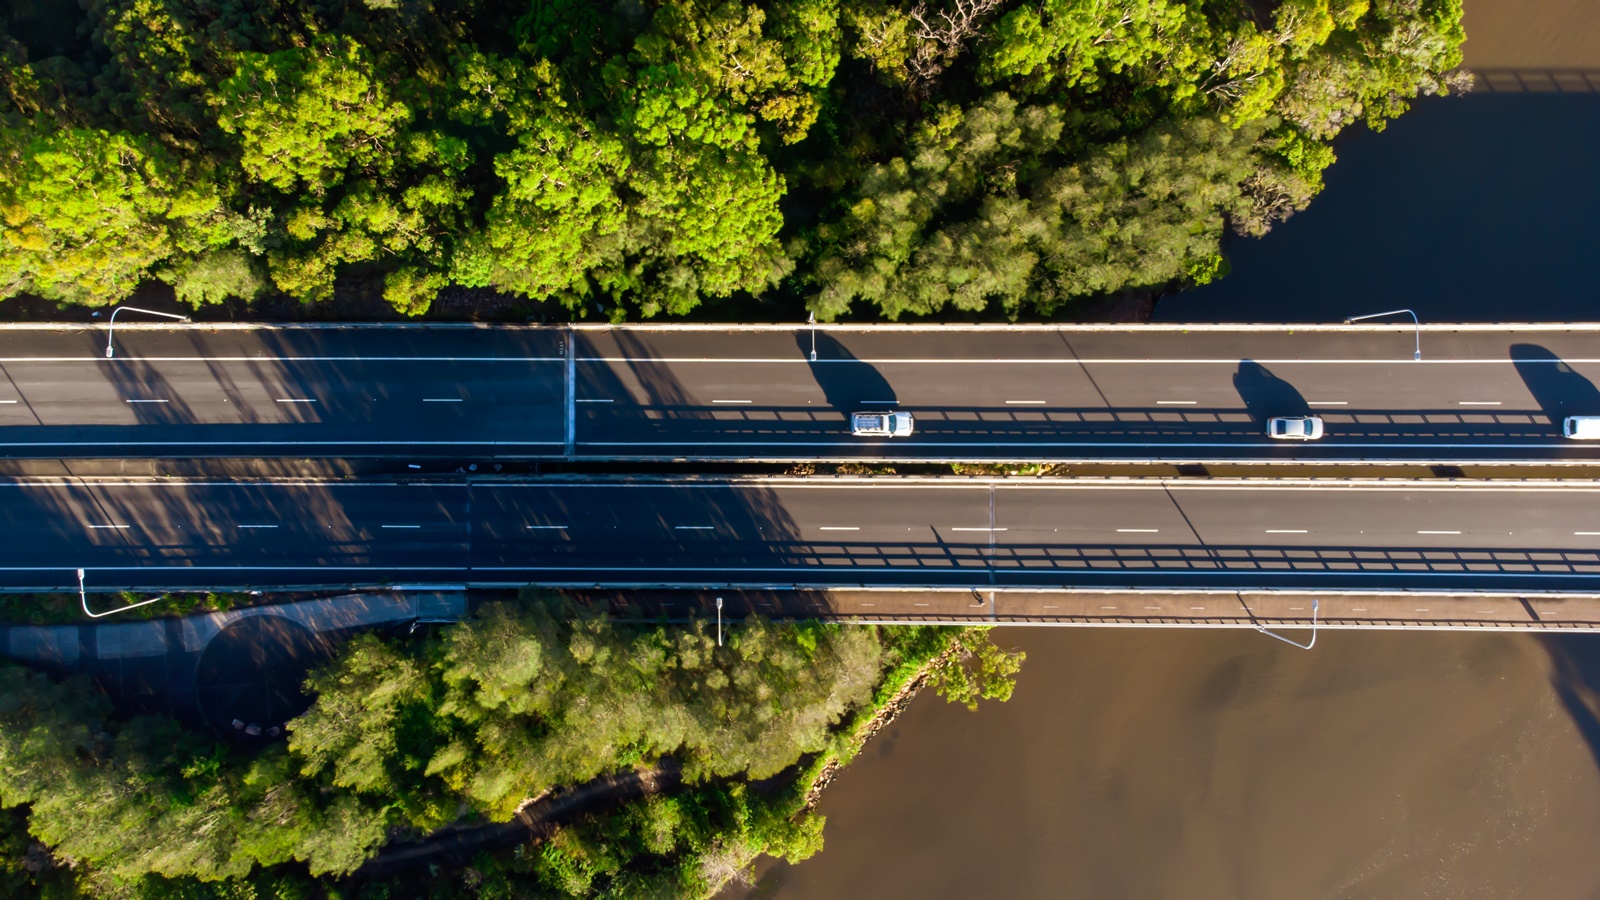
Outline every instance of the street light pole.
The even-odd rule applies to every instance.
[[[1317,637],[1318,613],[1319,605],[1317,599],[1312,599],[1313,620],[1311,625],[1312,631],[1311,638],[1307,643],[1303,644],[1276,633],[1259,624],[1254,625],[1258,631],[1303,650],[1309,650],[1313,648]]]
[[[716,597],[717,621],[717,629],[718,645],[720,648],[723,644],[722,635],[722,619],[723,597]]]
[[[808,314],[808,325],[811,330],[811,342],[810,361],[814,362],[817,360],[816,341],[816,322],[814,310]]]
[[[180,315],[138,308],[120,306],[111,312],[108,322],[108,336],[105,354],[106,359],[113,358],[113,345],[114,325],[117,314],[123,311],[129,311],[172,319],[187,323],[191,321],[190,317]]]
[[[1415,339],[1414,360],[1419,362],[1422,358],[1420,347],[1420,322],[1415,312],[1409,309],[1400,309],[1378,313],[1344,318],[1345,324],[1351,324],[1358,321],[1401,314],[1409,315],[1413,319],[1415,332]]]
[[[145,601],[100,613],[91,612],[87,605],[85,582],[85,572],[84,568],[78,568],[76,572],[79,584],[80,602],[85,614],[91,618],[99,618],[158,602],[166,598],[160,595]]]

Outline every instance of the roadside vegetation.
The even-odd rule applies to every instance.
[[[804,304],[822,319],[949,315],[1052,315],[1080,298],[1209,281],[1227,269],[1218,247],[1225,229],[1256,236],[1306,205],[1321,187],[1335,135],[1357,121],[1381,128],[1416,96],[1460,90],[1461,0],[816,0],[616,2],[609,0],[334,0],[313,4],[219,0],[85,0],[16,5],[0,32],[0,297],[29,294],[64,303],[110,305],[157,279],[191,305],[280,293],[312,304],[329,300],[341,278],[376,284],[397,311],[420,315],[447,285],[508,294],[616,319],[685,314],[710,302],[726,317],[762,319],[763,301]]]
[[[96,613],[116,612],[113,622],[153,619],[224,611],[265,602],[284,602],[281,594],[271,598],[243,593],[196,592],[162,593],[158,602],[150,603],[152,595],[138,592],[92,593],[87,602]],[[54,624],[84,624],[91,621],[84,616],[83,599],[75,592],[52,592],[48,593],[0,593],[0,622],[11,624],[47,625]]]
[[[359,636],[308,682],[314,704],[288,727],[288,740],[250,749],[187,730],[165,717],[119,717],[105,697],[82,679],[59,682],[19,665],[0,666],[0,886],[8,896],[174,898],[709,896],[763,853],[795,860],[821,847],[823,819],[808,810],[817,790],[921,680],[966,706],[1008,697],[1022,656],[996,648],[982,629],[774,623],[753,617],[728,629],[721,648],[707,623],[643,626],[577,615],[550,599],[528,598],[516,604],[490,604],[471,621],[401,639]],[[682,785],[626,802],[598,803],[503,850],[481,852],[469,867],[435,867],[381,878],[348,877],[389,845],[511,820],[531,800],[620,773],[664,772]]]

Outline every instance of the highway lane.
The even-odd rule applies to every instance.
[[[565,444],[565,334],[555,329],[398,328],[139,329],[117,326],[114,358],[104,358],[105,332],[97,329],[0,330],[0,453],[13,457],[98,456],[483,456],[496,454],[561,455]]]
[[[413,584],[659,586],[1131,587],[1568,590],[1600,589],[1600,484],[1300,481],[817,479],[484,481],[458,482],[224,482],[45,480],[0,482],[1,588],[72,587],[74,568],[85,567],[94,585],[138,588]]]
[[[720,333],[709,331],[582,330],[577,334],[578,450],[590,455],[754,458],[997,459],[1034,460],[1154,459],[1168,461],[1293,460],[1532,460],[1593,459],[1597,451],[1560,438],[1559,419],[1600,408],[1600,334],[1553,329],[1527,332],[1426,331],[1422,362],[1412,360],[1413,330],[1124,330],[1055,329],[902,331],[833,329],[817,332],[817,361],[810,361],[811,337],[807,330]],[[917,416],[917,434],[906,440],[859,440],[847,435],[847,414],[868,408],[900,408]],[[1329,437],[1314,444],[1284,445],[1261,434],[1268,416],[1300,414],[1324,416]]]
[[[132,456],[327,456],[449,459],[764,460],[1250,461],[1595,462],[1600,446],[1566,441],[1558,433],[1564,415],[1600,413],[1600,328],[1423,331],[1423,361],[1411,360],[1411,328],[1265,329],[1122,328],[904,329],[843,326],[817,330],[814,363],[810,328],[228,327],[118,327],[116,358],[105,360],[103,329],[0,329],[0,454],[13,457]],[[914,413],[918,432],[908,439],[870,440],[850,437],[846,419],[853,410],[894,408]],[[1311,445],[1273,442],[1262,433],[1266,417],[1298,414],[1323,415],[1328,437]]]

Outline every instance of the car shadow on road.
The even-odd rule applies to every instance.
[[[1580,374],[1553,352],[1540,345],[1519,343],[1511,345],[1509,352],[1513,365],[1541,411],[1553,426],[1559,426],[1565,417],[1575,415],[1600,415],[1600,390],[1587,378]]]
[[[811,373],[831,408],[846,416],[865,408],[880,409],[896,405],[898,398],[888,381],[874,366],[858,359],[838,340],[825,332],[817,332],[815,336],[816,359],[809,363]],[[809,331],[797,332],[796,345],[809,357],[812,345],[812,336]]]
[[[1233,377],[1234,386],[1253,421],[1263,428],[1268,418],[1284,416],[1304,416],[1310,414],[1310,407],[1298,390],[1263,366],[1253,360],[1245,359],[1240,361],[1237,371]]]

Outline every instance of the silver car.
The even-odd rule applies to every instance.
[[[851,415],[851,432],[853,436],[864,437],[905,437],[912,434],[914,426],[913,416],[907,412],[859,412]]]
[[[1324,433],[1324,423],[1320,417],[1310,416],[1299,416],[1295,417],[1274,417],[1269,419],[1267,425],[1267,435],[1273,439],[1310,441],[1322,438]]]

